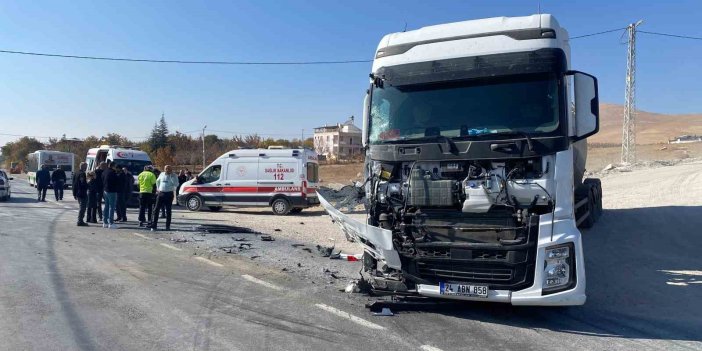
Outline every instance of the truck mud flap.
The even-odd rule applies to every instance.
[[[321,205],[340,228],[347,238],[352,238],[362,244],[366,251],[370,252],[377,259],[383,261],[391,268],[401,270],[401,263],[399,254],[394,250],[392,240],[392,232],[388,230],[366,224],[351,217],[341,212],[329,203],[322,195],[318,193],[318,198]]]

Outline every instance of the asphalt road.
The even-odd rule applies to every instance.
[[[391,317],[374,316],[363,307],[366,297],[341,293],[312,284],[264,264],[234,256],[208,259],[203,253],[197,255],[128,225],[116,230],[75,227],[75,201],[35,203],[33,190],[22,180],[14,181],[14,200],[0,205],[0,348],[6,350],[422,350],[702,350],[702,259],[698,258],[702,240],[702,163],[607,176],[603,181],[606,211],[596,227],[584,233],[589,298],[586,306],[569,308],[520,308],[497,304],[469,303],[412,311],[398,311]]]

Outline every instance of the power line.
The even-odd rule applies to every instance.
[[[327,61],[283,61],[279,62],[271,61],[198,61],[176,60],[143,59],[129,58],[104,57],[96,56],[68,55],[61,54],[45,53],[6,50],[0,50],[0,53],[24,55],[48,57],[65,58],[91,60],[115,61],[130,62],[161,63],[186,64],[198,64],[221,65],[313,65],[336,64],[368,63],[373,60],[349,60]]]
[[[702,40],[702,37],[697,37],[680,35],[656,32],[651,32],[647,31],[637,30],[638,33],[643,33],[647,34],[654,35],[662,36],[679,38],[686,39],[698,40]]]
[[[627,27],[623,27],[621,28],[613,29],[599,32],[588,34],[571,37],[570,40],[588,37],[604,34],[614,32],[621,31],[627,29]]]

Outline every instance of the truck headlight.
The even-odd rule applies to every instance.
[[[548,247],[545,250],[545,258],[542,290],[544,295],[572,288],[575,284],[576,277],[575,272],[574,248],[573,243],[566,244]]]

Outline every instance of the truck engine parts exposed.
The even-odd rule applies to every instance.
[[[363,190],[356,192],[365,194],[368,214],[365,224],[342,213],[320,195],[320,203],[348,237],[364,245],[362,277],[375,294],[415,295],[449,299],[483,300],[524,305],[579,305],[585,302],[585,273],[580,228],[592,226],[601,212],[601,186],[597,179],[583,179],[587,138],[598,131],[597,80],[591,75],[571,70],[568,34],[550,14],[513,18],[493,18],[439,25],[408,32],[388,34],[379,44],[373,64],[365,105],[363,139],[366,155]]]

